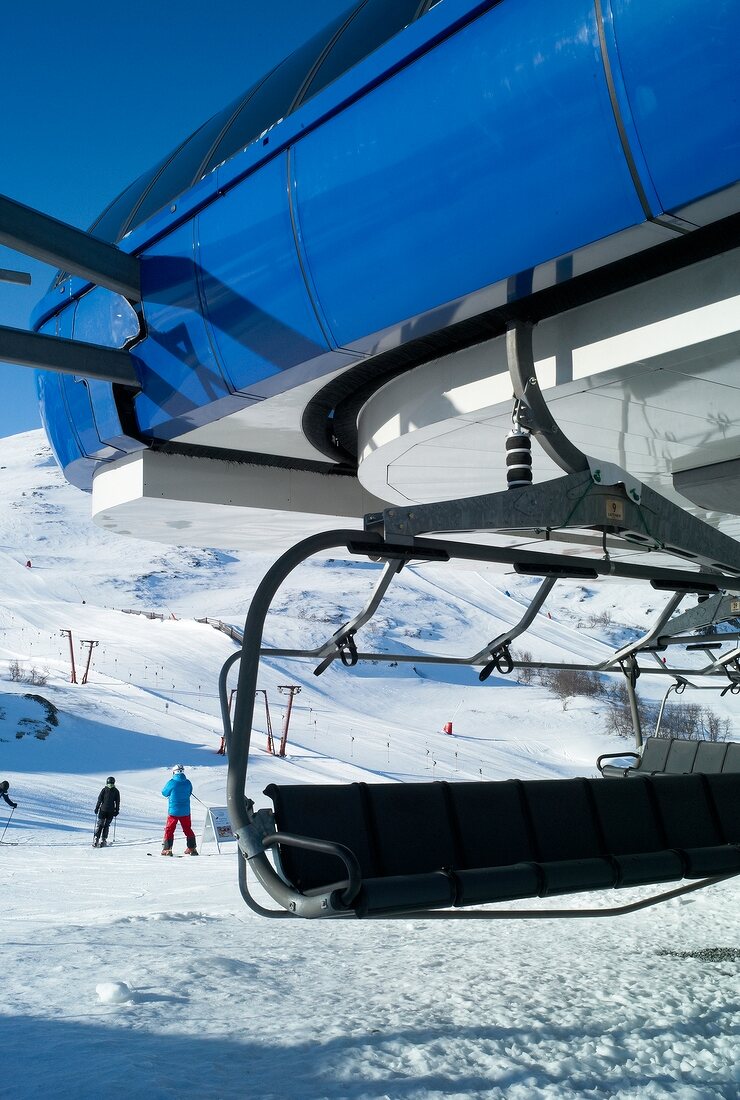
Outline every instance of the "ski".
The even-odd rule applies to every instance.
[[[186,858],[186,853],[172,853],[172,856],[166,857],[164,858]],[[161,853],[147,852],[147,856],[152,856],[161,855]],[[198,858],[200,858],[200,854],[199,852]],[[192,856],[188,858],[196,858]]]

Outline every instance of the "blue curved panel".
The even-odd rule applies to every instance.
[[[740,4],[733,0],[671,0],[671,4],[637,3],[632,0],[610,0],[618,57],[630,110],[651,175],[663,209],[671,212],[690,202],[734,183],[740,176],[739,62]]]
[[[36,371],[36,383],[42,423],[55,457],[67,480],[79,488],[86,489],[90,488],[95,463],[85,458],[61,391],[60,383],[63,376],[54,372]]]
[[[90,490],[93,472],[102,463],[143,448],[143,444],[130,437],[123,429],[111,384],[74,375],[37,371],[37,392],[42,420],[56,457],[68,480],[82,489]],[[119,347],[139,329],[135,314],[125,300],[107,290],[96,288],[48,321],[40,330],[48,334],[77,339],[110,347]]]
[[[36,383],[42,422],[56,459],[67,480],[79,488],[89,491],[97,461],[87,455],[82,438],[88,431],[92,416],[90,408],[70,408],[68,393],[70,377],[56,372],[36,371]],[[70,336],[73,310],[68,310],[59,318],[48,321],[40,331],[51,335]]]
[[[92,419],[82,440],[87,454],[99,457],[121,457],[119,452],[130,453],[142,449],[144,445],[127,434],[123,428],[111,384],[93,379],[80,380],[75,377],[73,386],[67,386],[67,393],[74,392],[74,399],[69,399],[70,413],[75,408],[79,408],[81,419]],[[113,348],[122,348],[139,333],[139,320],[131,305],[121,296],[103,288],[98,287],[83,295],[76,304],[72,329],[74,339]],[[78,391],[83,384],[87,394],[86,399]]]
[[[605,80],[592,0],[520,0],[498,5],[295,144],[296,201],[307,266],[336,343],[345,344],[638,223],[644,219],[622,151]]]
[[[148,337],[132,350],[142,387],[134,402],[139,425],[143,433],[167,439],[234,411],[245,404],[245,399],[236,395],[221,371],[205,325],[193,251],[194,222],[186,222],[150,249],[142,260],[142,290]]]
[[[269,162],[201,214],[198,221],[200,285],[212,343],[230,388],[249,396],[265,396],[261,382],[298,365],[307,365],[329,352],[329,346],[316,318],[297,255],[289,205],[286,156],[280,156]]]

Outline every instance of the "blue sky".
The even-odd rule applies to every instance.
[[[31,5],[13,5],[3,24],[2,107],[0,114],[0,193],[85,229],[117,193],[162,156],[324,23],[352,5],[350,0],[222,0],[210,5],[194,0],[130,0],[118,5],[80,0],[71,5],[41,0]],[[31,288],[0,282],[0,324],[26,328],[34,305],[44,294],[54,274],[52,269],[0,246],[0,267],[31,272]],[[3,400],[0,404],[0,437],[40,426],[33,371],[1,363]]]

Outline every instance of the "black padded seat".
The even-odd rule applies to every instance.
[[[450,783],[269,786],[265,792],[273,798],[277,831],[343,844],[355,853],[361,868],[361,884],[352,906],[358,916],[391,914],[547,896],[616,887],[636,886],[740,873],[740,773],[635,776],[628,784],[622,778]],[[303,893],[330,891],[347,878],[340,859],[280,843],[279,858],[286,880]]]
[[[386,877],[401,875],[418,875],[453,867],[457,861],[455,847],[451,830],[444,784],[439,783],[397,784],[366,784],[363,788],[369,809],[371,827],[374,837],[377,855],[378,873]]]
[[[652,737],[647,739],[643,748],[643,752],[638,767],[628,769],[633,772],[638,770],[643,774],[650,774],[654,772],[661,772],[665,770],[668,757],[671,747],[672,739]]]
[[[671,739],[656,737],[650,737],[644,743],[641,755],[626,749],[621,759],[626,760],[631,757],[635,762],[629,764],[625,763],[601,764],[602,759],[611,758],[620,759],[619,754],[607,754],[599,758],[598,765],[602,775],[606,777],[626,777],[641,774],[661,773],[665,768],[671,744]]]
[[[724,772],[720,775],[710,774],[705,777],[706,785],[711,797],[717,823],[722,835],[723,842],[729,844],[740,845],[740,786],[737,775]]]
[[[687,774],[692,772],[697,752],[698,745],[697,741],[674,738],[670,740],[670,745],[664,769],[665,773],[676,774]]]
[[[440,871],[429,873],[365,879],[353,907],[359,916],[365,916],[369,912],[379,914],[426,908],[446,908],[453,905],[456,895],[456,885],[451,875]]]
[[[723,773],[740,772],[740,743],[728,743],[722,769]]]
[[[523,798],[523,785],[516,779],[496,783],[468,782],[446,784],[455,834],[460,853],[460,860],[455,872],[457,891],[456,904],[465,906],[490,901],[512,900],[540,895],[543,883],[542,876],[536,862],[532,833]]]
[[[706,774],[721,773],[728,746],[723,742],[717,742],[701,741],[698,745],[692,771]]]
[[[614,887],[617,877],[615,866],[606,854],[599,826],[589,794],[587,780],[578,778],[566,780],[540,780],[523,784],[525,801],[532,827],[535,848],[543,877],[543,895],[550,895],[573,892],[574,889],[593,889]]]
[[[652,797],[653,781],[642,777],[635,777],[628,785],[617,779],[606,779],[593,782],[590,787],[606,848],[613,856],[618,870],[617,886],[624,887],[639,885],[651,882],[669,882],[683,878],[683,861],[677,852],[669,850],[664,830]]]
[[[517,779],[494,783],[484,782],[467,782],[446,784],[460,850],[460,862],[458,866],[462,869],[476,869],[529,863],[537,858],[522,793],[523,785]]]
[[[328,786],[269,784],[264,793],[272,798],[280,831],[318,839],[342,843],[352,850],[359,862],[363,878],[373,876],[379,873],[366,820],[362,788],[360,784]],[[303,892],[346,878],[345,866],[337,858],[288,846],[280,845],[280,862],[287,879]]]
[[[613,753],[601,754],[596,763],[603,777],[629,777],[649,775],[706,774],[721,772],[740,772],[740,744],[733,742],[696,741],[683,738],[666,738],[653,736],[646,739],[641,756],[628,752],[621,754]],[[632,755],[636,763],[627,766],[626,759]],[[613,759],[618,763],[605,763]]]
[[[454,876],[457,883],[456,905],[463,906],[491,902],[536,897],[542,894],[544,886],[543,878],[538,864],[531,862],[510,864],[506,866],[456,871]]]
[[[716,845],[723,843],[708,795],[708,789],[702,775],[676,775],[670,784],[654,783],[653,792],[663,826],[668,847],[678,849]]]
[[[700,878],[740,870],[740,851],[729,847],[723,847],[724,839],[714,804],[710,786],[702,774],[676,776],[671,784],[655,783],[654,792],[669,847],[680,852],[685,864],[684,871],[686,878]]]

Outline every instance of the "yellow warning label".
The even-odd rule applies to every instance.
[[[624,503],[621,499],[615,498],[606,498],[606,515],[608,520],[617,521],[624,521]]]
[[[736,614],[740,613],[740,599],[731,599],[730,604],[730,614]]]

